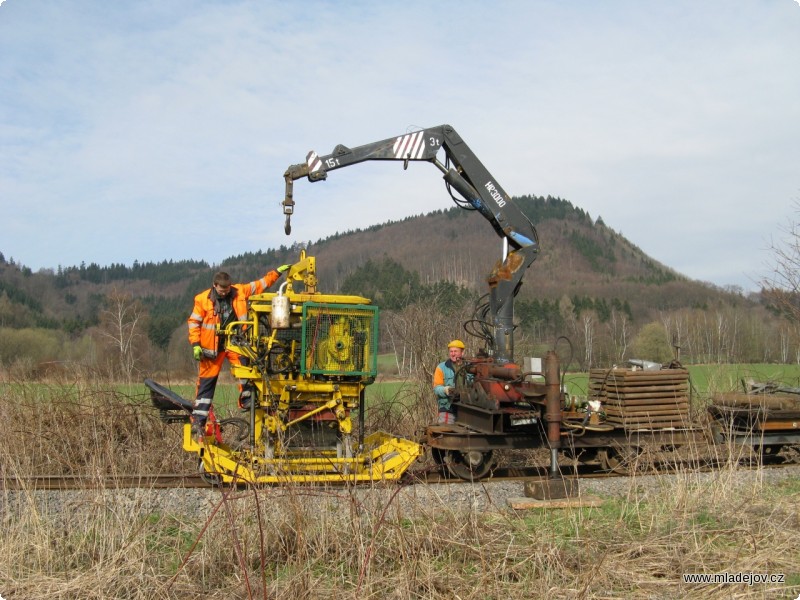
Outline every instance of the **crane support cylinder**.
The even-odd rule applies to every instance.
[[[545,419],[547,423],[547,438],[551,449],[557,449],[561,447],[561,406],[560,389],[559,362],[556,353],[551,350],[546,353],[545,360],[546,409],[545,414]]]
[[[456,170],[451,168],[444,176],[445,181],[453,187],[467,200],[472,204],[480,200],[480,196],[473,186],[468,183]]]

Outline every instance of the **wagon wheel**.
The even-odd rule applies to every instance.
[[[753,446],[746,446],[747,450],[742,451],[743,457],[740,461],[752,466],[763,464],[774,464],[778,463],[780,458],[778,455],[783,448],[783,445],[755,445]]]
[[[634,471],[636,466],[636,460],[641,452],[640,448],[635,446],[623,447],[612,446],[598,451],[598,457],[602,468],[618,474],[627,475]]]
[[[212,473],[206,470],[202,458],[201,458],[198,465],[199,473],[201,479],[207,484],[213,487],[218,487],[222,485],[221,480],[218,474]]]
[[[574,460],[583,465],[595,465],[599,464],[599,449],[590,447],[586,448],[568,448],[563,449],[563,454],[569,459]]]
[[[233,449],[237,450],[242,448],[248,440],[250,433],[250,426],[248,422],[241,418],[230,418],[219,421],[220,429],[223,443]]]
[[[780,457],[778,455],[783,448],[783,444],[774,444],[770,445],[765,445],[761,446],[761,461],[766,463],[773,462],[773,463],[778,461]]]
[[[444,453],[444,463],[448,470],[453,476],[466,480],[476,480],[481,479],[489,475],[494,465],[492,458],[492,451],[483,452],[475,450],[463,452],[455,450],[449,450]]]

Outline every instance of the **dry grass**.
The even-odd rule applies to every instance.
[[[51,385],[27,382],[0,385],[0,420],[3,424],[3,434],[0,439],[1,474],[6,475],[76,475],[90,477],[103,477],[114,474],[175,472],[186,467],[187,455],[182,451],[180,435],[175,428],[161,423],[142,385],[141,394],[127,395],[110,386],[90,385],[79,381],[66,385]]]
[[[344,488],[274,488],[217,492],[97,489],[68,492],[0,491],[0,594],[5,600],[48,598],[102,599],[219,598],[469,599],[576,598],[797,598],[800,588],[800,481],[795,478],[776,486],[765,483],[763,470],[743,472],[734,465],[709,480],[683,470],[646,488],[633,476],[626,495],[607,499],[603,507],[514,513],[503,509],[486,511],[457,507],[437,495],[395,486]],[[176,431],[159,423],[147,405],[136,405],[137,399],[92,389],[3,386],[0,405],[5,432],[0,441],[3,476],[61,472],[93,474],[172,471],[186,467]],[[785,573],[786,584],[684,585],[682,573]],[[401,413],[399,426],[412,417]]]

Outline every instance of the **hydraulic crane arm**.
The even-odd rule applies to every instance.
[[[286,217],[285,230],[288,236],[291,230],[290,218],[294,211],[293,182],[303,176],[314,182],[326,179],[328,172],[370,160],[386,160],[403,161],[405,169],[411,161],[430,162],[441,170],[448,188],[454,188],[464,199],[468,205],[454,198],[459,205],[476,210],[489,221],[499,236],[507,240],[512,250],[489,276],[490,294],[490,308],[494,330],[494,345],[495,359],[509,361],[513,359],[513,298],[517,294],[523,275],[539,253],[539,243],[535,227],[515,204],[451,125],[441,125],[353,148],[337,145],[329,155],[321,156],[312,151],[307,156],[306,162],[290,166],[285,172],[286,194],[282,206]],[[445,152],[445,163],[440,162],[437,157],[440,150]]]

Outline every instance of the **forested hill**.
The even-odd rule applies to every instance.
[[[538,229],[542,252],[526,275],[518,300],[522,310],[563,310],[565,300],[578,314],[582,307],[593,309],[601,316],[612,309],[623,310],[633,322],[646,323],[661,311],[755,302],[704,283],[689,280],[647,255],[599,219],[593,220],[588,213],[561,198],[526,196],[513,199]],[[184,325],[194,294],[208,286],[217,267],[229,271],[236,280],[249,281],[263,274],[265,269],[298,259],[300,244],[233,256],[216,266],[202,262],[165,260],[159,263],[62,266],[56,271],[35,272],[0,255],[0,328],[53,328],[76,335],[98,323],[98,316],[111,294],[139,299],[147,310],[149,339],[157,346],[166,347],[171,335]],[[476,297],[486,292],[486,277],[501,256],[502,241],[480,214],[455,207],[343,233],[307,245],[307,253],[316,257],[321,292],[334,293],[341,291],[369,296],[385,308],[396,308],[415,296],[410,292],[445,283],[456,293]]]

